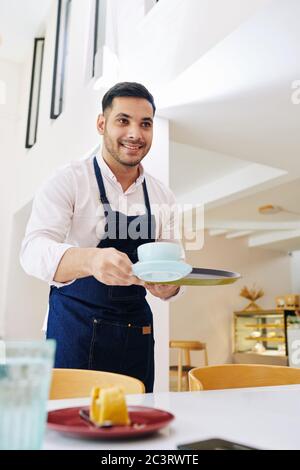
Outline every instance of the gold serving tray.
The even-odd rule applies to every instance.
[[[184,286],[211,286],[231,284],[235,282],[241,278],[241,275],[238,273],[228,271],[212,269],[204,268],[193,268],[192,272],[188,275],[180,279],[174,281],[160,282],[146,282],[149,284],[162,284]]]

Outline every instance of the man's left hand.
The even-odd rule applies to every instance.
[[[167,299],[173,296],[178,292],[180,287],[175,285],[157,284],[151,284],[145,283],[145,288],[153,295],[161,299]]]

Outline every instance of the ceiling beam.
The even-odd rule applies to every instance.
[[[253,231],[247,230],[243,231],[235,231],[231,232],[226,235],[226,239],[231,239],[244,237],[249,235],[253,233]]]
[[[210,230],[209,231],[209,235],[213,237],[216,236],[218,236],[226,234],[229,231],[226,229],[212,229]]]
[[[215,230],[217,229],[231,231],[279,231],[283,231],[300,230],[300,222],[296,221],[286,222],[266,222],[250,221],[228,220],[209,220],[205,219],[205,229]]]
[[[213,203],[217,203],[217,201],[224,204],[224,199],[235,195],[239,198],[242,197],[243,193],[251,188],[256,188],[269,181],[275,180],[280,177],[284,176],[286,172],[273,167],[254,163],[250,163],[250,164],[210,183],[201,186],[177,197],[178,203],[185,204],[205,205],[212,208]]]
[[[251,237],[249,237],[248,242],[248,246],[251,247],[258,247],[282,241],[290,240],[298,238],[300,238],[300,230],[293,230],[289,231],[284,231],[268,233],[267,234],[255,235]]]

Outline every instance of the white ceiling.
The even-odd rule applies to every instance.
[[[240,236],[248,236],[248,245],[252,247],[259,246],[263,246],[274,250],[286,252],[300,250],[300,178],[291,182],[277,186],[267,190],[258,192],[249,197],[241,198],[230,203],[207,211],[205,219],[206,227],[211,229],[212,234],[219,234],[213,230],[224,228],[222,236],[230,237],[231,232],[240,233]],[[275,205],[283,208],[282,212],[272,215],[263,215],[259,213],[258,208],[269,204]],[[243,235],[243,232],[248,230],[252,233]]]
[[[246,167],[251,163],[228,156],[197,147],[182,144],[177,142],[171,141],[170,146],[170,186],[176,192],[177,196],[186,194],[198,187],[209,184],[234,172]]]
[[[299,26],[300,0],[276,0],[243,24],[193,65],[171,84],[160,99],[161,107],[158,114],[172,119],[171,136],[176,141],[222,153],[234,157],[289,170],[300,175],[299,155],[300,149],[300,105],[293,104],[291,100],[293,82],[300,77],[300,30]]]
[[[224,220],[224,212],[227,219],[239,221],[273,222],[298,221],[300,225],[300,178],[293,181],[255,194],[254,194],[249,197],[243,198],[210,210],[207,214],[207,220]],[[272,215],[263,215],[258,212],[258,207],[263,206],[269,204],[271,204],[280,206],[287,211],[295,213],[282,212]]]
[[[300,248],[299,229],[284,234],[278,227],[286,221],[300,222],[300,216],[282,213],[271,218],[257,214],[258,205],[277,204],[287,209],[300,213],[300,156],[300,106],[292,103],[293,82],[300,79],[300,30],[299,26],[300,0],[274,0],[254,15],[216,45],[164,89],[159,98],[159,115],[170,119],[171,138],[193,150],[183,156],[182,167],[193,168],[188,186],[190,198],[196,205],[201,191],[196,190],[200,183],[208,193],[216,191],[220,179],[217,174],[214,182],[205,183],[205,172],[210,180],[217,161],[203,157],[204,149],[214,155],[224,155],[231,160],[233,167],[222,181],[227,187],[227,196],[232,192],[231,202],[227,203],[227,197],[216,197],[213,208],[207,207],[205,220],[209,228],[220,228],[221,224],[214,226],[213,222],[227,222],[226,233],[241,231],[240,236],[247,236],[251,246],[264,246],[278,250],[291,251]],[[259,164],[257,173],[249,188],[248,165],[238,173],[234,168],[234,161]],[[178,197],[182,194],[184,185],[179,172],[174,188]],[[240,174],[240,184],[234,194],[230,172]],[[269,168],[275,174],[264,181],[259,174]],[[259,225],[263,222],[271,223],[269,230],[264,234]],[[247,222],[250,227],[252,222],[257,223],[256,229],[247,234]],[[179,169],[180,163],[177,156],[175,160]],[[226,172],[226,162],[222,171]]]
[[[300,0],[230,0],[189,0],[188,8],[186,0],[166,0],[157,3],[138,30],[133,30],[131,42],[124,41],[123,66],[132,71],[136,80],[153,82],[154,86],[169,83],[157,98],[158,115],[170,118],[171,140],[171,184],[177,195],[190,194],[196,204],[199,199],[199,188],[210,194],[208,200],[213,207],[215,193],[221,180],[225,189],[215,197],[215,206],[206,212],[206,220],[220,219],[235,222],[235,227],[242,222],[259,221],[255,209],[258,205],[272,203],[294,210],[300,200],[300,105],[293,105],[291,99],[293,82],[300,79]],[[22,62],[32,47],[33,38],[43,30],[43,24],[53,0],[0,0],[0,59]],[[284,248],[299,246],[290,240],[282,240]],[[277,221],[283,222],[286,216],[282,214]],[[161,27],[156,35],[154,24]],[[273,239],[273,247],[281,247]]]
[[[127,25],[133,15],[128,15],[128,6],[132,1],[138,4],[145,0],[117,0],[126,5],[126,20],[117,26],[119,30],[124,29],[119,47],[122,75],[124,79],[139,81],[149,87],[158,99],[158,92],[165,84],[168,88],[169,82],[176,77],[234,30],[244,21],[263,7],[271,2],[270,0],[160,0],[150,11],[138,25],[130,24],[130,31]]]
[[[28,53],[32,48],[34,38],[43,28],[43,24],[53,0],[0,0],[0,34],[1,38],[0,49],[0,59],[13,61],[21,63],[25,60]]]

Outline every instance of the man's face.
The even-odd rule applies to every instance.
[[[128,97],[116,97],[112,103],[112,107],[107,109],[104,114],[98,117],[97,126],[99,133],[103,135],[104,147],[104,157],[107,153],[118,162],[125,166],[133,167],[139,164],[149,151],[151,147],[153,134],[153,109],[151,103],[142,98]]]

